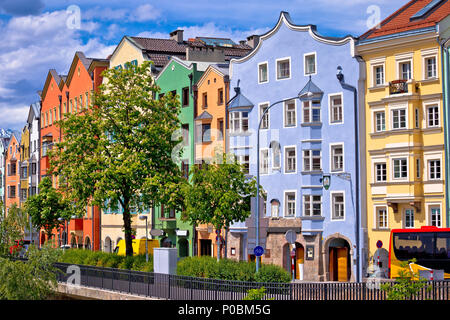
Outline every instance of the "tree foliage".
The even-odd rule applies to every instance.
[[[39,193],[28,198],[24,205],[25,212],[30,215],[32,224],[39,229],[43,227],[46,233],[50,238],[52,235],[52,230],[60,226],[62,222],[57,219],[62,218],[65,220],[69,220],[74,212],[73,207],[68,199],[64,198],[62,194],[52,186],[52,180],[49,176],[43,178],[39,184]]]
[[[17,240],[18,241],[24,238],[24,232],[27,220],[25,215],[20,208],[18,208],[16,204],[12,204],[9,210],[7,215],[0,211],[0,256],[5,256],[9,254],[9,248],[15,245]]]
[[[132,256],[131,227],[131,212],[146,212],[150,207],[162,204],[178,209],[181,203],[177,186],[182,178],[181,172],[174,160],[179,153],[173,151],[181,139],[172,139],[175,131],[181,127],[178,117],[180,110],[179,100],[169,94],[158,100],[154,99],[159,91],[150,74],[150,63],[145,62],[139,67],[127,63],[127,68],[119,70],[109,69],[104,72],[105,82],[94,95],[92,107],[76,115],[69,114],[59,123],[63,133],[63,140],[50,152],[51,160],[51,167],[55,174],[64,177],[64,184],[60,185],[68,199],[82,208],[88,205],[95,205],[113,210],[122,209],[125,234],[126,254]]]

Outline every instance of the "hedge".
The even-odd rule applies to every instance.
[[[177,265],[177,274],[185,276],[209,278],[216,279],[241,281],[262,282],[280,282],[287,283],[291,281],[289,273],[279,266],[273,265],[262,264],[258,273],[256,273],[256,266],[254,262],[236,261],[229,259],[222,259],[218,262],[215,257],[203,256],[201,257],[186,257],[179,261]]]

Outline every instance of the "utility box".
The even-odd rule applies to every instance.
[[[153,255],[154,273],[166,274],[170,274],[175,275],[177,266],[177,248],[153,248]]]

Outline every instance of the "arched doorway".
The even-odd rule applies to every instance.
[[[299,280],[303,280],[304,278],[304,268],[303,270],[304,264],[304,248],[300,243],[296,242],[295,244],[296,248],[295,267],[296,268],[295,273],[295,278]]]
[[[329,264],[328,263],[329,279],[331,281],[335,281],[344,282],[349,281],[351,274],[350,244],[343,238],[334,238],[330,240],[328,248]]]
[[[110,237],[108,237],[110,236],[106,237],[104,245],[104,251],[110,253],[112,252],[112,241]]]
[[[85,239],[84,248],[90,250],[91,250],[91,242],[89,237],[86,237]]]
[[[180,258],[189,256],[189,246],[188,242],[186,238],[181,238],[178,242],[179,246],[179,250],[178,253]]]

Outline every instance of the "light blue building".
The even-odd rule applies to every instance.
[[[231,88],[235,88],[237,96],[229,103],[229,152],[234,153],[242,163],[247,163],[250,175],[257,176],[257,132],[260,119],[260,182],[267,199],[260,202],[260,239],[258,244],[266,250],[261,259],[262,263],[273,263],[291,270],[291,252],[295,251],[295,278],[314,281],[355,281],[362,275],[361,262],[358,258],[357,249],[364,247],[359,199],[364,199],[359,186],[366,186],[360,182],[359,173],[364,162],[359,159],[360,150],[354,147],[363,143],[355,132],[355,104],[363,105],[358,99],[360,73],[364,69],[354,53],[355,39],[350,36],[339,38],[319,36],[314,25],[294,25],[287,12],[282,12],[275,27],[259,38],[259,43],[251,53],[243,58],[230,60]],[[234,224],[230,229],[229,237],[233,246],[239,238],[242,248],[231,250],[243,252],[241,259],[245,260],[252,256],[256,241],[254,215],[244,223]],[[284,236],[289,229],[296,233],[295,244],[289,244]],[[364,133],[364,111],[357,115],[362,124],[358,129]],[[256,200],[252,205],[255,213]],[[323,186],[329,181],[329,188]]]

